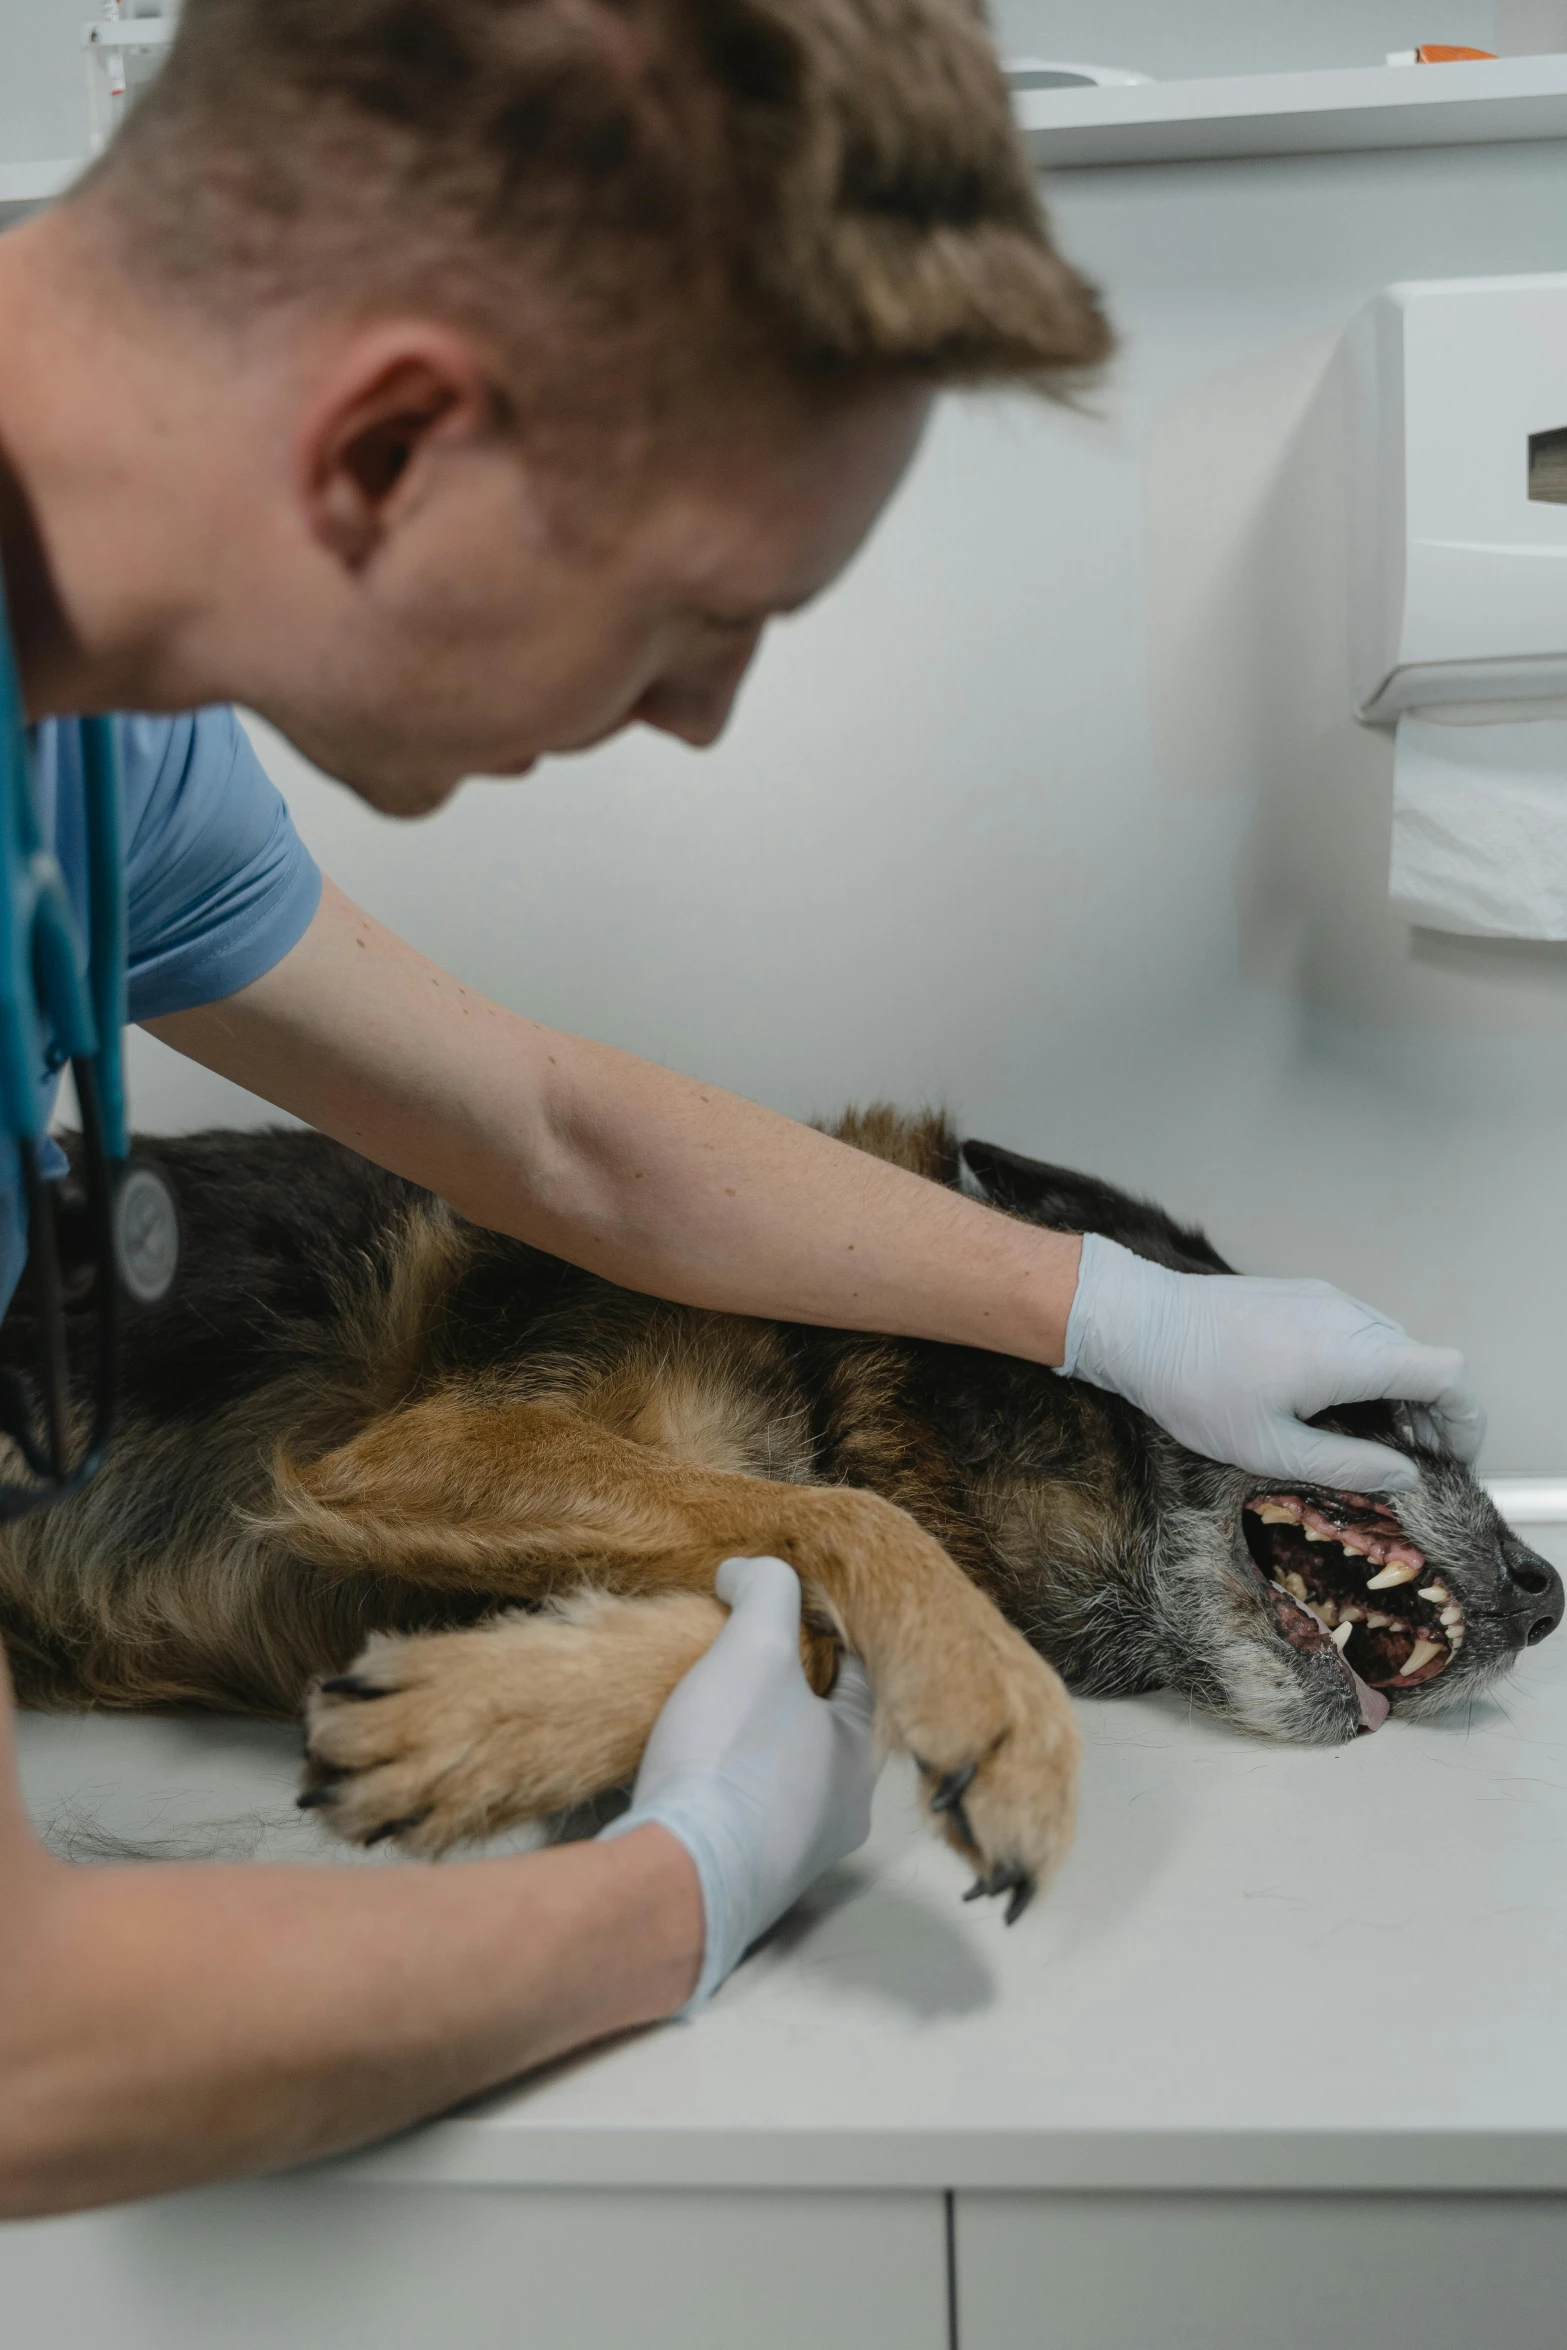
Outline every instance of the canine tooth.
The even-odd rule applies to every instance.
[[[1433,1658],[1441,1654],[1441,1648],[1438,1644],[1421,1639],[1417,1640],[1408,1658],[1400,1670],[1400,1677],[1407,1677],[1417,1672]]]
[[[1334,1645],[1342,1652],[1352,1634],[1354,1627],[1350,1621],[1341,1621],[1331,1636]]]
[[[1414,1580],[1420,1571],[1419,1566],[1395,1560],[1367,1579],[1367,1588],[1372,1590],[1406,1584]]]

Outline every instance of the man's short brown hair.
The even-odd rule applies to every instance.
[[[679,342],[708,369],[739,348],[799,379],[902,374],[932,382],[1048,383],[1101,358],[1109,338],[1091,292],[1052,247],[983,17],[970,0],[188,0],[167,66],[84,191],[112,189],[133,258],[216,306],[316,297],[371,308],[415,302],[482,332],[513,362],[550,331],[583,378],[639,337],[649,351]]]

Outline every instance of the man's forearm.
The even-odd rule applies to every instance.
[[[714,1087],[608,1049],[546,1030],[464,988],[357,910],[329,885],[312,930],[276,970],[229,1001],[151,1024],[167,1041],[452,1201],[464,1214],[650,1294],[723,1310],[950,1340],[1059,1363],[1076,1280],[1079,1242],[1003,1216]]]
[[[510,2078],[572,2047],[671,2013],[688,1997],[700,1964],[704,1924],[696,1871],[682,1845],[658,1827],[616,1840],[434,1870],[168,1867],[73,1871],[29,1847],[6,1869],[0,1938],[0,2218],[56,2211],[270,2169],[365,2142]]]

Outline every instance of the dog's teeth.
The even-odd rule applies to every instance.
[[[1340,1651],[1344,1649],[1354,1630],[1353,1624],[1348,1621],[1342,1621],[1331,1635],[1333,1643]]]
[[[1331,1535],[1307,1524],[1303,1529],[1307,1541],[1313,1543],[1328,1543],[1335,1539]]]
[[[1365,1546],[1345,1531],[1339,1535],[1338,1542],[1341,1549],[1353,1556],[1364,1557],[1370,1555]]]
[[[1450,1628],[1463,1623],[1463,1611],[1457,1604],[1450,1604],[1440,1610],[1440,1620],[1444,1627]]]
[[[1408,1562],[1394,1561],[1369,1578],[1366,1587],[1372,1590],[1406,1584],[1414,1580],[1420,1571],[1419,1567]]]
[[[1345,1603],[1339,1610],[1340,1622],[1353,1623],[1365,1621],[1367,1611],[1354,1603]]]
[[[1303,1577],[1299,1572],[1293,1571],[1287,1574],[1285,1578],[1286,1587],[1297,1600],[1304,1602],[1308,1597],[1307,1588]]]
[[[1408,1658],[1400,1669],[1400,1677],[1407,1677],[1421,1670],[1423,1666],[1442,1653],[1439,1644],[1422,1639],[1417,1640]]]
[[[1271,1504],[1254,1505],[1254,1512],[1262,1522],[1270,1524],[1298,1523],[1296,1514],[1287,1509]]]
[[[1453,1595],[1448,1587],[1438,1579],[1434,1579],[1429,1585],[1422,1588],[1421,1596],[1435,1601],[1446,1602],[1452,1600]]]
[[[1393,1619],[1387,1615],[1375,1610],[1367,1610],[1365,1619],[1368,1629],[1378,1630],[1386,1628],[1392,1623]]]

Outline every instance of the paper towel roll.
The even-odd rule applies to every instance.
[[[1491,723],[1445,723],[1406,717],[1397,723],[1389,896],[1411,919],[1425,926],[1472,935],[1567,940],[1567,718]]]

